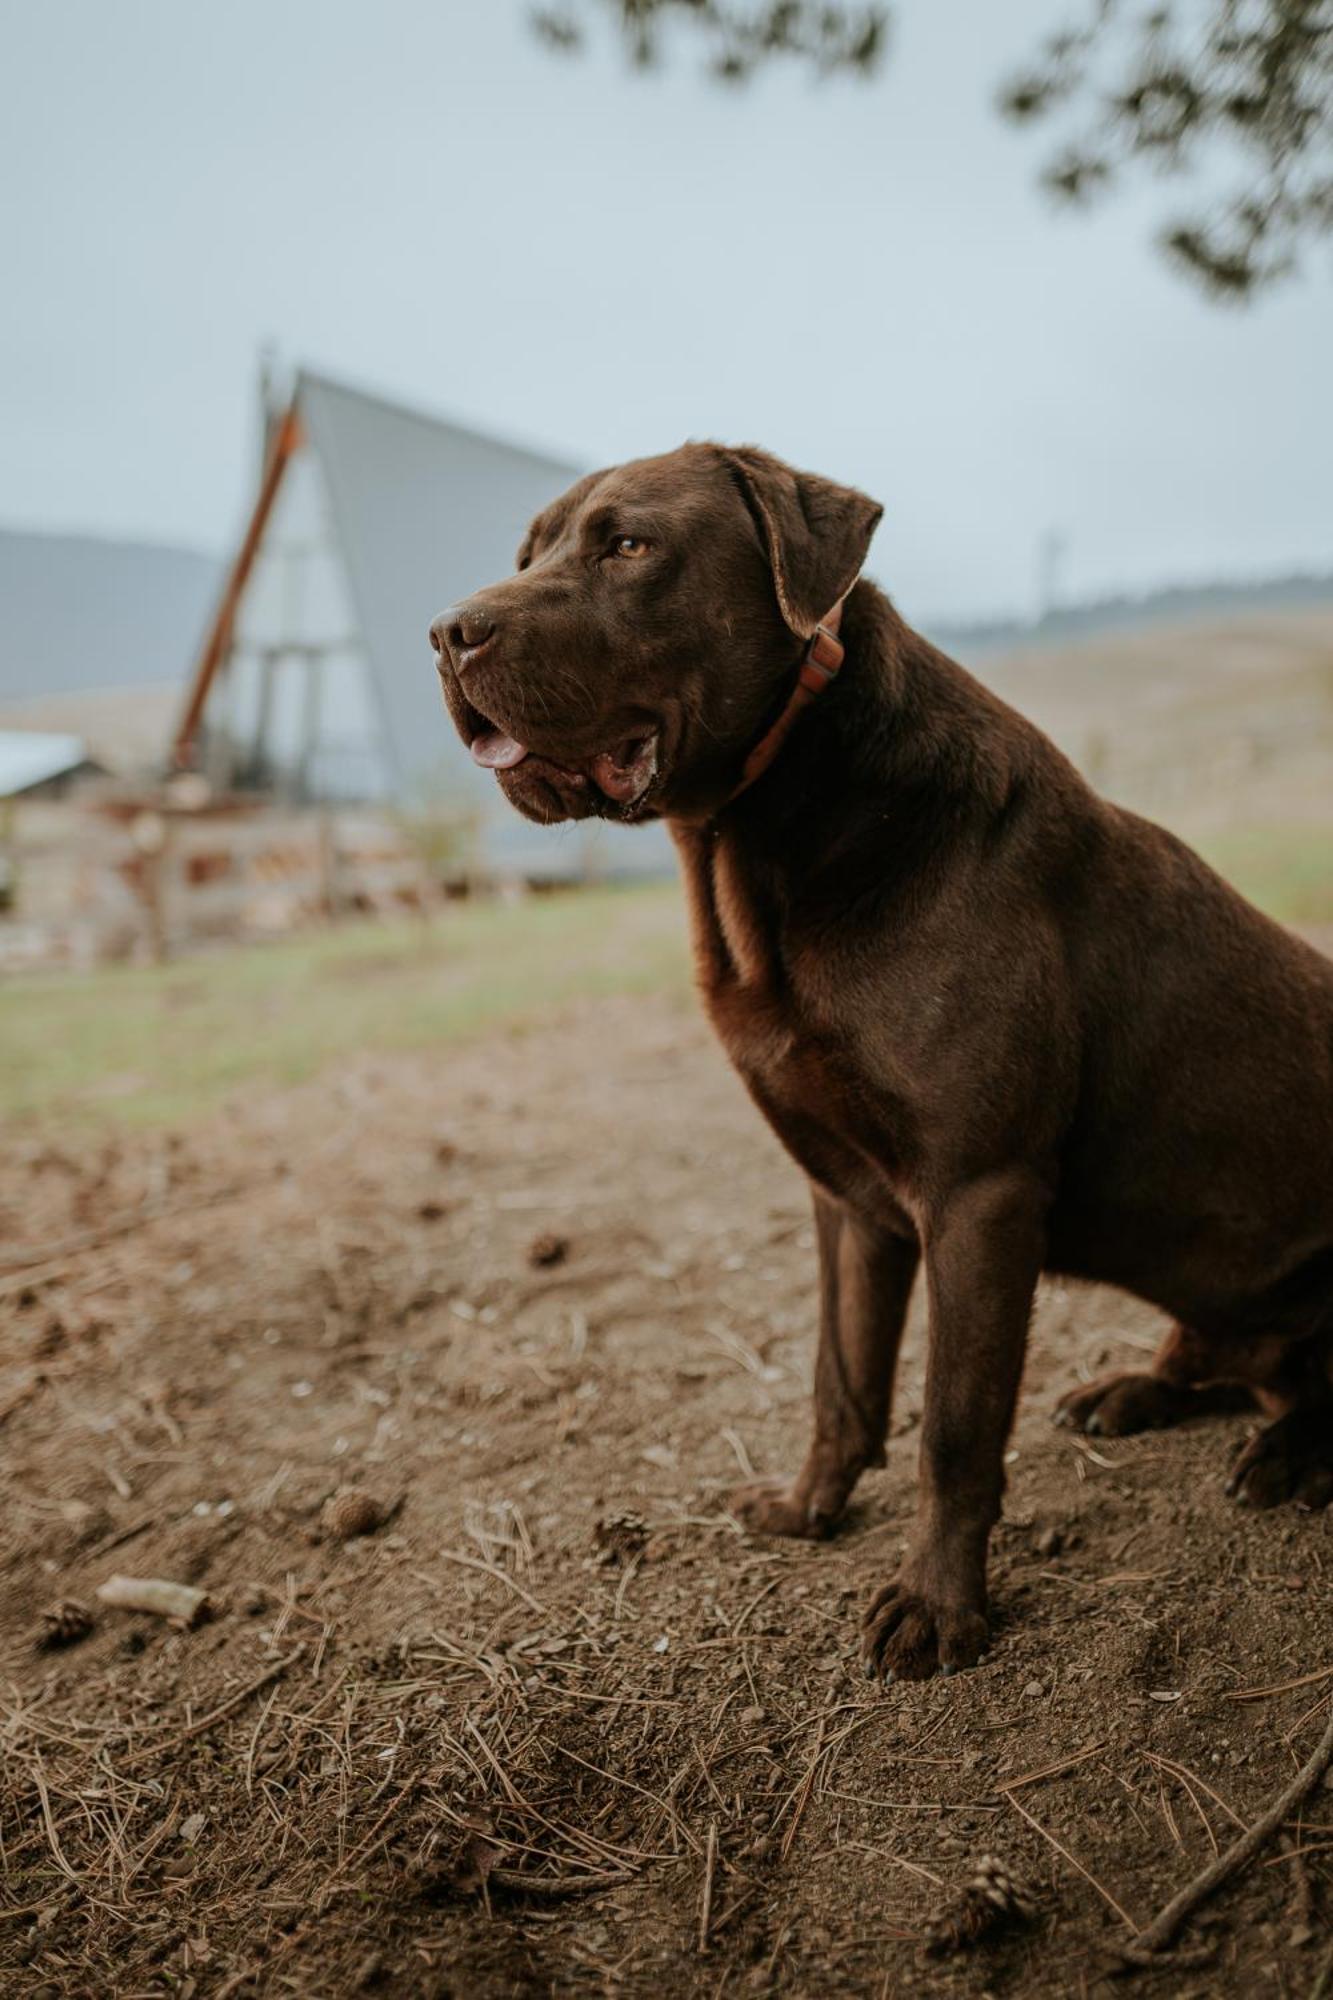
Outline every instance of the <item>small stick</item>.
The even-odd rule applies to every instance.
[[[1132,1932],[1136,1929],[1135,1922],[1104,1886],[1032,1815],[1011,1795],[1005,1792],[1008,1802],[1076,1871],[1082,1875]]]
[[[1269,1698],[1302,1687],[1318,1683],[1333,1676],[1332,1666],[1284,1682],[1228,1692],[1223,1697],[1230,1701],[1245,1702]]]
[[[823,1753],[825,1731],[827,1715],[820,1716],[814,1753],[806,1773],[796,1793],[792,1817],[781,1846],[779,1860],[785,1863],[800,1824],[813,1787]]]
[[[1096,1755],[1105,1748],[1104,1742],[1098,1742],[1086,1750],[1060,1761],[1039,1767],[1006,1781],[1002,1789],[1006,1793],[1064,1772],[1085,1762]]]
[[[1310,1996],[1310,2000],[1328,2000],[1328,1996],[1333,1995],[1333,1948],[1330,1949],[1323,1962]]]
[[[707,1950],[712,1913],[714,1882],[717,1854],[717,1827],[715,1820],[710,1822],[708,1829],[698,1937],[698,1949],[701,1954]]]
[[[441,1549],[434,1552],[438,1558],[478,1571],[505,1585],[541,1616],[550,1616],[549,1610],[525,1589],[511,1576],[497,1565],[457,1552]]]
[[[731,1637],[736,1638],[756,1607],[781,1583],[781,1576],[775,1576],[744,1606],[731,1628]]]
[[[91,1563],[134,1539],[158,1522],[159,1514],[151,1513],[141,1517],[127,1526],[114,1531],[87,1552],[86,1560]]]
[[[632,1879],[632,1872],[627,1870],[610,1870],[563,1876],[546,1876],[495,1866],[487,1872],[486,1882],[512,1891],[550,1898],[572,1896],[618,1885]]]
[[[285,1674],[287,1670],[306,1650],[304,1641],[292,1652],[236,1691],[214,1709],[161,1743],[145,1747],[145,1755],[159,1755],[168,1750],[174,1750],[187,1741],[204,1733],[229,1716],[257,1693]]]
[[[175,1201],[148,1201],[134,1209],[111,1218],[104,1224],[42,1243],[17,1246],[0,1266],[0,1276],[8,1278],[57,1261],[73,1257],[157,1221],[230,1201],[242,1190],[235,1188],[226,1188],[204,1196]]]
[[[1146,1929],[1137,1934],[1125,1955],[1135,1962],[1149,1959],[1170,1941],[1188,1915],[1249,1860],[1272,1835],[1278,1831],[1296,1806],[1300,1805],[1333,1761],[1333,1708],[1326,1729],[1305,1765],[1254,1824],[1171,1900]]]
[[[144,1612],[181,1622],[188,1628],[196,1624],[202,1616],[208,1603],[208,1592],[163,1579],[137,1579],[114,1575],[98,1587],[95,1594],[102,1603],[115,1608]]]

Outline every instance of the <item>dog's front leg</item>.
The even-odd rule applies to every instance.
[[[1043,1256],[1045,1197],[1031,1175],[994,1175],[965,1185],[928,1219],[924,1234],[931,1328],[921,1445],[917,1513],[904,1562],[893,1582],[877,1593],[866,1614],[862,1646],[867,1675],[916,1680],[976,1664],[988,1640],[985,1570],[989,1534],[1001,1508],[1004,1452],[1022,1367],[1028,1319]]]
[[[916,1240],[891,1233],[816,1187],[814,1201],[820,1268],[820,1326],[814,1390],[815,1430],[803,1465],[796,1478],[754,1483],[731,1495],[731,1510],[756,1532],[813,1538],[824,1535],[835,1525],[862,1470],[882,1463],[893,1377],[904,1319],[919,1258]]]

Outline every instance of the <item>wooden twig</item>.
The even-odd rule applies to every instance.
[[[513,1892],[549,1898],[573,1896],[615,1886],[634,1879],[630,1870],[609,1870],[559,1876],[548,1876],[499,1867],[489,1869],[486,1882]]]
[[[281,1677],[307,1649],[303,1641],[292,1652],[236,1691],[215,1708],[163,1742],[145,1747],[145,1755],[159,1756],[206,1732],[228,1717],[254,1695]]]
[[[819,1720],[814,1752],[807,1770],[795,1796],[792,1817],[783,1839],[780,1850],[780,1861],[785,1863],[799,1827],[813,1787],[823,1753],[827,1716],[823,1715]]]
[[[1322,1964],[1314,1986],[1311,1990],[1310,2000],[1329,2000],[1329,1996],[1333,1996],[1333,1949],[1331,1947]]]
[[[1132,1932],[1136,1930],[1135,1921],[1109,1891],[1051,1833],[1010,1794],[1006,1791],[1004,1795],[1012,1807],[1085,1879]]]
[[[56,1264],[159,1220],[213,1206],[235,1198],[242,1189],[228,1188],[204,1196],[175,1201],[149,1201],[110,1219],[103,1224],[40,1244],[20,1245],[0,1265],[0,1277],[6,1278],[47,1264]]]
[[[189,1629],[204,1615],[208,1602],[208,1592],[164,1579],[138,1579],[115,1575],[97,1587],[95,1594],[102,1603],[113,1608],[144,1612],[180,1622]]]
[[[1100,1741],[1086,1750],[1059,1761],[1036,1768],[1006,1781],[1001,1789],[1006,1795],[1019,1788],[1062,1773],[1078,1766],[1100,1753],[1105,1747],[1105,1743]]]
[[[518,1583],[509,1573],[493,1563],[458,1552],[440,1549],[434,1552],[438,1558],[480,1572],[505,1585],[541,1616],[550,1616],[549,1609]]]
[[[1224,1698],[1230,1701],[1246,1702],[1270,1698],[1298,1688],[1316,1684],[1333,1676],[1333,1665],[1293,1679],[1278,1683],[1227,1692]]]
[[[707,1837],[698,1937],[698,1949],[701,1954],[707,1950],[712,1914],[714,1883],[717,1855],[717,1826],[715,1821],[710,1821]]]
[[[1167,1945],[1191,1912],[1244,1865],[1276,1833],[1333,1762],[1333,1708],[1327,1726],[1309,1759],[1256,1822],[1180,1891],[1145,1929],[1137,1934],[1125,1954],[1132,1962],[1146,1961]]]

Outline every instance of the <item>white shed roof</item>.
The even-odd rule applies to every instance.
[[[72,734],[2,730],[0,734],[0,798],[15,795],[76,770],[90,761],[83,738]]]

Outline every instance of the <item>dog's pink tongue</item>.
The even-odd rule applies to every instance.
[[[483,733],[472,740],[470,750],[473,761],[484,768],[494,770],[506,770],[516,767],[529,756],[528,748],[501,730],[495,729]]]

